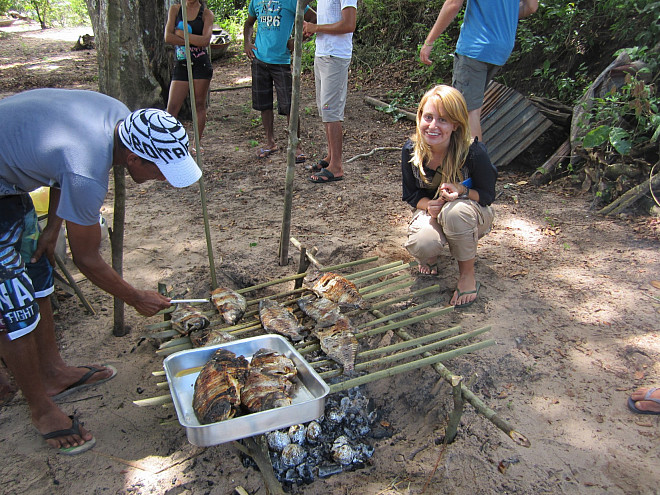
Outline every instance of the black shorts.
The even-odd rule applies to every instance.
[[[290,65],[286,64],[267,64],[255,58],[252,61],[251,67],[252,71],[252,108],[259,111],[269,110],[273,108],[273,85],[277,93],[278,111],[279,115],[289,115],[291,106],[292,78]]]
[[[210,80],[212,78],[213,68],[208,54],[204,53],[203,55],[192,59],[192,69],[193,79],[206,79]],[[184,61],[175,60],[175,62],[172,73],[172,80],[183,81],[188,81],[187,63]]]

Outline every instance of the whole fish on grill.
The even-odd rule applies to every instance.
[[[284,355],[274,350],[263,348],[253,354],[250,364],[250,369],[256,369],[266,374],[284,376],[288,379],[291,379],[297,375],[297,370],[293,361]]]
[[[188,335],[191,331],[201,330],[209,326],[210,320],[198,310],[194,307],[188,304],[179,303],[171,314],[171,321],[173,328],[183,335]]]
[[[223,317],[226,323],[230,325],[234,325],[241,319],[245,312],[247,305],[247,301],[243,296],[231,289],[223,287],[219,287],[211,292],[211,299],[213,303]]]
[[[328,328],[318,329],[314,329],[313,332],[319,340],[322,351],[331,359],[338,363],[343,367],[344,373],[352,373],[354,370],[356,358],[358,350],[358,341],[354,334],[354,330],[348,317],[342,316],[334,325]]]
[[[260,320],[264,329],[270,333],[276,333],[289,338],[294,341],[298,341],[302,340],[303,336],[300,332],[305,328],[299,323],[292,311],[273,300],[268,299],[260,300],[259,307],[259,312]]]
[[[368,309],[372,306],[366,301],[365,301],[354,284],[343,276],[330,272],[325,272],[313,285],[311,289],[317,296],[326,298],[334,302],[343,307],[351,308]]]
[[[294,363],[289,358],[271,349],[260,349],[253,355],[245,385],[241,393],[241,403],[251,412],[257,412],[284,406],[291,404],[295,386],[291,380],[297,373]]]
[[[205,329],[193,331],[189,335],[192,345],[197,348],[199,347],[212,346],[218,344],[230,342],[236,340],[236,337],[222,329],[216,328],[205,328]]]
[[[194,385],[193,402],[193,409],[198,419],[201,424],[208,424],[229,419],[235,416],[239,410],[241,399],[241,392],[245,384],[249,368],[249,362],[242,356],[237,356],[232,352],[221,348],[216,351],[200,372]]]
[[[336,303],[325,297],[308,296],[297,299],[297,303],[301,310],[308,316],[315,320],[316,324],[316,328],[323,328],[331,326],[342,316],[340,306]]]

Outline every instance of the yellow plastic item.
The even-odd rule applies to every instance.
[[[49,203],[49,197],[50,187],[41,187],[30,193],[37,215],[40,216],[44,215],[48,213]]]

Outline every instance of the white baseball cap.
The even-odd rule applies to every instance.
[[[166,179],[173,186],[179,188],[187,187],[201,179],[202,172],[195,161],[188,152],[189,140],[186,130],[180,122],[170,114],[160,109],[148,108],[132,112],[119,126],[119,136],[123,144],[132,152],[144,159],[155,163]]]

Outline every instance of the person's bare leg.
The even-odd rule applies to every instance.
[[[645,411],[660,412],[660,403],[650,400],[645,400],[646,394],[651,389],[647,388],[639,388],[631,394],[631,398],[635,403],[635,407],[640,410]],[[653,392],[649,397],[649,399],[653,399],[660,400],[660,389]]]
[[[62,358],[58,348],[55,336],[53,314],[49,297],[37,298],[41,318],[39,323],[31,335],[34,335],[40,375],[47,396],[53,396],[61,392],[82,378],[90,369],[67,365]],[[110,377],[113,371],[100,365],[92,365],[101,370],[93,375],[85,382],[91,384]]]
[[[35,331],[29,334],[11,341],[4,332],[0,334],[0,353],[8,367],[27,402],[30,410],[32,423],[42,435],[53,431],[70,429],[72,425],[71,419],[48,397],[42,380]],[[69,435],[47,440],[48,444],[54,448],[79,446],[93,438],[90,432],[80,427],[81,435]]]
[[[326,160],[329,164],[326,169],[336,177],[340,177],[344,175],[342,162],[343,142],[343,129],[341,120],[336,122],[325,122],[324,124],[328,146],[328,153]],[[311,176],[314,180],[319,177],[317,173]]]
[[[206,79],[196,79],[193,81],[195,97],[195,103],[200,142],[203,135],[207,118],[207,104],[208,92],[210,84],[210,80]]]
[[[456,305],[465,304],[476,299],[478,295],[475,293],[458,295],[458,290],[462,293],[468,292],[476,290],[476,283],[474,267],[475,263],[475,258],[465,261],[458,261],[459,273],[459,277],[456,290],[450,302],[451,305]]]
[[[480,142],[483,142],[481,124],[480,125],[481,113],[481,107],[479,108],[468,112],[468,120],[473,141],[476,136]]]
[[[274,113],[272,108],[265,110],[261,111],[262,123],[264,128],[266,140],[266,144],[262,148],[264,151],[264,157],[268,155],[267,150],[271,152],[275,151],[276,145],[274,138]]]
[[[186,81],[171,81],[169,93],[168,97],[167,112],[178,118],[178,115],[185,100],[189,93],[188,82]]]

